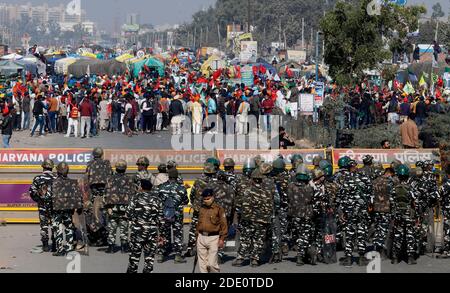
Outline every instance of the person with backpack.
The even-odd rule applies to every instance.
[[[157,262],[162,263],[169,254],[169,243],[171,231],[173,231],[173,237],[172,250],[175,254],[175,264],[186,263],[186,260],[182,257],[183,243],[183,210],[189,201],[186,188],[178,183],[178,179],[179,175],[177,169],[173,168],[168,171],[169,180],[158,187],[155,192],[157,193],[162,201],[163,207],[163,222],[160,231],[160,235],[167,240],[164,244],[159,245],[157,255]]]
[[[393,232],[394,231],[392,264],[397,264],[400,262],[403,255],[408,256],[407,261],[409,265],[413,265],[417,264],[415,257],[415,232],[414,228],[415,224],[414,218],[417,211],[417,206],[415,205],[417,194],[416,190],[409,184],[410,170],[406,165],[399,165],[396,171],[399,181],[394,185],[390,195],[393,200],[392,207],[392,211],[394,222]],[[406,251],[403,251],[403,242],[406,237]]]

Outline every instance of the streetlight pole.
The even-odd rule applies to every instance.
[[[316,71],[316,77],[315,79],[317,83],[319,79],[319,37],[321,33],[320,31],[317,31],[316,36],[316,55],[315,59]]]

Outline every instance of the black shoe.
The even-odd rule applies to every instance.
[[[113,254],[115,252],[115,248],[114,245],[109,245],[107,250],[105,252],[108,254]]]
[[[195,255],[192,250],[193,249],[188,249],[184,255],[185,259],[187,257],[193,257]]]
[[[369,260],[363,255],[360,255],[359,260],[358,262],[359,266],[367,266],[369,264]]]
[[[129,248],[127,243],[125,243],[121,245],[121,253],[124,254],[129,253]]]
[[[280,253],[276,253],[272,255],[269,261],[270,264],[274,263],[278,263],[282,262],[282,258]]]
[[[66,252],[62,251],[58,252],[54,252],[52,255],[56,257],[59,257],[66,256]]]
[[[416,265],[417,263],[417,262],[414,257],[410,256],[408,259],[408,265]]]
[[[232,266],[235,267],[242,267],[244,262],[244,259],[237,258],[234,262],[233,260]]]
[[[283,256],[288,256],[289,252],[289,248],[288,243],[287,245],[286,243],[282,245],[281,249]]]
[[[50,249],[51,251],[49,244],[48,246],[48,241],[42,241],[42,250],[45,252],[50,252]]]
[[[174,263],[177,264],[182,264],[188,262],[180,255],[176,255],[175,258]]]
[[[343,266],[347,267],[351,267],[353,262],[352,259],[352,257],[350,256],[346,257],[345,257],[341,264]]]
[[[56,243],[55,240],[52,240],[51,252],[53,253],[57,251],[56,247]]]
[[[302,256],[298,256],[296,261],[296,265],[299,266],[303,266],[305,265],[304,258]]]

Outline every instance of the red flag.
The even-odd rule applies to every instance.
[[[219,78],[222,74],[222,69],[220,69],[216,70],[213,74],[213,81],[214,81]]]
[[[439,77],[437,84],[438,87],[443,87],[444,83],[442,77]]]
[[[265,75],[267,71],[267,70],[261,63],[259,70],[263,75]]]
[[[236,74],[235,72],[235,78],[239,79],[240,78],[242,77],[241,73],[241,69],[239,65],[238,67],[236,64],[235,69]]]
[[[259,68],[257,66],[253,66],[252,71],[253,69],[253,73],[255,76],[258,75],[259,71]]]
[[[292,78],[294,75],[291,69],[287,66],[286,67],[286,73],[289,78]]]

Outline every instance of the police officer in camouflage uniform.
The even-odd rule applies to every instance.
[[[384,171],[384,174],[373,181],[373,193],[371,201],[371,208],[373,212],[373,218],[375,229],[374,238],[373,242],[375,251],[379,252],[384,260],[388,257],[386,243],[392,217],[391,209],[393,200],[391,197],[391,193],[394,183],[392,178],[395,173],[392,168],[389,168]]]
[[[252,172],[252,182],[248,189],[242,190],[243,193],[240,201],[237,202],[237,211],[241,211],[238,216],[241,228],[240,243],[237,258],[231,265],[241,267],[246,257],[250,255],[251,261],[251,266],[255,267],[259,266],[260,257],[263,251],[264,241],[271,224],[274,210],[274,194],[277,192],[274,183],[271,190],[264,184],[264,177],[259,168]]]
[[[86,173],[88,183],[90,191],[90,206],[91,208],[85,211],[88,224],[89,234],[91,242],[101,246],[107,243],[106,218],[105,210],[103,208],[103,200],[105,193],[106,184],[108,179],[113,173],[111,163],[107,160],[103,160],[104,153],[103,148],[98,147],[93,150],[93,160],[87,164]]]
[[[242,214],[240,208],[244,199],[244,194],[246,189],[247,189],[251,186],[252,182],[251,176],[253,172],[256,168],[256,164],[254,159],[248,159],[243,166],[243,173],[237,175],[236,182],[235,205],[235,209],[233,223],[239,231],[241,230],[239,221],[238,220],[238,215]]]
[[[30,187],[29,191],[31,199],[36,202],[38,206],[40,226],[40,232],[43,249],[44,252],[50,252],[49,241],[49,229],[52,225],[52,206],[51,197],[49,193],[47,192],[52,183],[56,176],[52,171],[54,167],[54,164],[52,160],[47,159],[42,163],[43,173],[40,175],[35,177],[31,186]],[[54,238],[54,234],[52,232],[52,244],[53,248],[55,248]],[[52,248],[53,253],[55,249]]]
[[[208,187],[212,189],[215,189],[218,181],[217,176],[218,171],[217,167],[211,164],[206,163],[204,167],[204,174],[200,178],[196,180],[190,194],[190,201],[192,205],[193,211],[191,226],[189,232],[188,247],[184,257],[190,257],[194,255],[195,248],[196,242],[196,228],[198,221],[198,213],[202,203],[202,198],[201,196],[204,190]]]
[[[53,253],[53,256],[65,256],[69,252],[73,250],[74,244],[74,230],[75,228],[72,221],[72,217],[75,211],[73,210],[62,210],[56,211],[56,209],[53,213],[53,217],[52,222],[53,230],[55,234],[56,252]],[[60,179],[64,180],[68,180],[69,168],[68,164],[62,162],[57,167],[57,178],[53,182]],[[54,191],[54,185],[52,185],[51,192],[52,199],[55,196]],[[80,215],[82,211],[80,209],[79,213]],[[64,234],[65,236],[65,243],[64,240]],[[78,196],[74,194],[73,196]]]
[[[321,156],[315,156],[313,159],[313,166],[314,166],[313,170],[318,169],[320,169],[320,162],[323,161],[323,157]]]
[[[154,176],[154,178],[152,182],[153,186],[153,187],[157,187],[162,184],[168,181],[169,180],[167,170],[167,165],[165,164],[160,164],[158,167],[158,171],[159,173]]]
[[[127,208],[126,215],[130,222],[131,233],[130,234],[130,250],[129,263],[127,273],[137,273],[142,252],[144,255],[144,266],[143,273],[151,273],[153,270],[154,259],[157,251],[158,241],[158,232],[163,222],[163,208],[161,199],[156,192],[151,192],[152,186],[151,182],[145,179],[140,182],[141,189],[131,200]]]
[[[278,216],[279,220],[279,228],[275,227],[273,228],[277,229],[276,234],[278,238],[277,242],[281,244],[281,250],[282,254],[286,256],[289,251],[289,237],[287,229],[288,223],[288,199],[289,173],[286,168],[285,162],[283,158],[278,158],[273,162],[273,166],[272,177],[275,181],[278,193],[280,197],[280,207],[275,216]],[[279,254],[274,256],[273,262],[277,262],[281,260],[281,256]]]
[[[291,156],[291,168],[289,171],[289,181],[292,182],[296,182],[296,172],[299,165],[304,163],[303,157],[302,156],[298,154],[295,154]]]
[[[281,203],[280,194],[277,185],[272,175],[274,170],[273,165],[268,163],[262,163],[259,168],[264,178],[262,183],[265,190],[275,190],[273,197],[274,203],[274,207],[272,215],[272,219],[270,227],[267,230],[267,239],[270,239],[271,247],[271,253],[272,255],[269,262],[271,263],[278,262],[282,262],[281,251],[281,233],[280,226],[279,222],[277,223],[279,212],[280,214],[280,201]]]
[[[160,235],[167,241],[158,247],[158,255],[157,259],[158,263],[164,262],[164,258],[168,256],[168,252],[171,236],[171,231],[173,231],[173,237],[172,250],[175,254],[175,263],[186,263],[186,260],[182,257],[183,243],[183,222],[184,208],[189,202],[188,196],[186,188],[177,182],[179,175],[176,169],[173,168],[169,170],[169,181],[158,186],[158,187],[155,191],[160,198],[163,204],[163,214],[164,216],[160,231]]]
[[[444,241],[442,256],[444,258],[450,257],[450,165],[447,165],[446,170],[447,179],[443,185],[440,190],[440,198],[444,219],[444,233],[443,235]]]
[[[415,225],[414,215],[415,211],[416,192],[408,183],[410,172],[409,168],[405,165],[400,165],[396,171],[396,173],[399,179],[399,182],[395,184],[391,191],[391,196],[393,200],[392,209],[394,224],[393,255],[392,264],[398,264],[401,259],[403,238],[406,238],[406,253],[408,257],[408,264],[413,265],[417,263],[414,257],[415,251],[414,225]]]
[[[359,173],[366,177],[367,177],[371,180],[374,180],[376,177],[375,170],[373,162],[374,158],[370,155],[365,155],[363,158],[363,162],[364,166],[359,170]]]
[[[126,215],[127,205],[121,204],[110,205],[106,204],[104,209],[107,209],[108,219],[107,227],[108,233],[108,248],[106,253],[115,253],[116,233],[118,229],[120,234],[121,248],[121,253],[128,253],[128,221]],[[116,169],[116,173],[111,176],[111,182],[115,181],[120,177],[126,176],[127,164],[125,160],[120,160],[115,164]],[[119,188],[116,186],[111,186],[110,189]],[[108,190],[108,192],[112,192],[114,190]]]
[[[138,168],[138,172],[136,173],[134,177],[134,181],[138,191],[140,188],[140,184],[142,180],[147,180],[151,182],[152,182],[156,179],[154,179],[154,175],[149,172],[148,168],[150,164],[149,159],[146,157],[142,157],[138,159],[136,164]]]
[[[325,262],[323,248],[324,244],[325,232],[325,222],[328,217],[332,217],[334,221],[334,217],[336,206],[335,200],[337,191],[337,185],[332,181],[327,179],[326,174],[323,169],[324,165],[322,162],[322,168],[313,170],[313,178],[314,198],[316,206],[315,210],[316,214],[315,219],[315,237],[314,237],[317,250],[317,262]],[[332,175],[332,169],[331,172]]]
[[[315,248],[313,247],[314,241],[314,232],[315,228],[314,221],[314,217],[317,212],[319,201],[315,198],[315,194],[313,186],[310,182],[310,176],[305,164],[299,165],[297,170],[296,181],[289,184],[288,188],[289,214],[292,218],[293,234],[293,239],[295,240],[297,249],[297,266],[302,266],[305,264],[308,251],[309,253],[310,265],[317,265],[317,254]]]
[[[225,176],[227,184],[231,184],[235,192],[236,188],[236,180],[235,167],[235,163],[233,159],[229,158],[228,158],[226,159],[225,159],[223,164],[224,166],[224,172],[223,172]]]
[[[352,258],[355,240],[356,239],[359,256],[359,265],[364,267],[368,263],[365,257],[367,228],[368,206],[370,198],[366,198],[361,188],[362,183],[359,176],[356,173],[357,163],[348,157],[344,157],[339,160],[338,165],[342,170],[337,182],[339,187],[337,199],[337,204],[344,238],[345,252],[345,258],[341,264],[347,267],[351,267],[353,262]]]
[[[215,203],[221,207],[225,211],[227,225],[230,229],[229,234],[225,240],[228,240],[228,236],[232,239],[235,235],[235,226],[233,227],[233,223],[235,207],[236,183],[236,176],[234,173],[234,162],[230,159],[226,159],[224,162],[225,172],[218,172],[217,177],[218,182],[214,191]],[[219,247],[218,252],[218,260],[219,264],[223,264],[225,255],[224,248]]]

